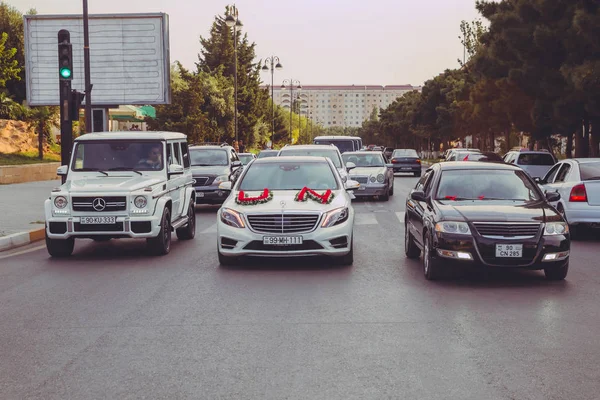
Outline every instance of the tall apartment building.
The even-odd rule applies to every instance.
[[[274,92],[274,100],[276,104],[287,108],[299,98],[303,108],[303,115],[306,115],[316,123],[325,127],[339,126],[344,127],[358,127],[369,118],[374,108],[384,109],[399,97],[408,92],[415,90],[420,91],[421,87],[409,85],[399,85],[379,86],[375,85],[363,86],[356,85],[344,86],[327,86],[315,85],[313,86],[303,86],[299,91],[295,86],[291,92],[289,86],[283,89],[275,85]]]

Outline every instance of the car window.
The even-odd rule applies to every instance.
[[[596,180],[600,179],[600,162],[592,162],[588,163],[579,164],[581,179],[585,181],[586,180]]]
[[[231,162],[240,161],[238,156],[236,152],[233,149],[231,152]]]
[[[247,165],[253,158],[253,156],[249,154],[245,154],[243,155],[239,155],[239,158],[243,165]]]
[[[524,171],[480,169],[482,170],[460,170],[444,171],[440,177],[440,181],[435,198],[438,200],[472,200],[476,201],[499,200],[530,201],[540,200],[539,194]]]
[[[181,151],[182,155],[183,163],[184,168],[189,168],[190,166],[190,160],[189,153],[188,144],[184,142],[182,142],[181,145]]]
[[[190,153],[191,163],[192,166],[225,166],[229,165],[228,161],[228,157],[227,150],[223,149],[190,149]]]
[[[534,165],[551,166],[555,164],[554,159],[551,154],[547,153],[527,153],[523,154],[520,154],[517,164],[520,165]]]
[[[419,190],[424,191],[425,184],[427,181],[427,180],[431,174],[431,171],[427,171],[421,178],[417,183],[415,187],[415,190]]]
[[[349,162],[354,163],[358,167],[382,167],[385,165],[385,161],[382,155],[377,153],[367,154],[346,153],[341,156],[345,164]]]
[[[434,182],[435,172],[433,171],[431,171],[425,183],[424,187],[424,191],[427,197],[431,192],[432,186],[433,180]]]
[[[76,155],[73,160],[72,170],[76,171],[83,170],[93,171],[94,170],[104,170],[102,171],[135,169],[141,171],[162,170],[164,165],[163,154],[163,142],[157,141],[135,141],[123,140],[105,141],[86,141],[78,142],[74,151]]]
[[[324,190],[328,189],[335,190],[339,189],[337,180],[331,167],[327,162],[299,162],[286,161],[277,163],[272,162],[266,163],[254,163],[249,166],[239,185],[239,190],[246,191],[261,191],[267,188],[271,190],[300,190],[305,187],[317,190]]]
[[[285,149],[280,152],[280,156],[307,156],[326,157],[330,159],[337,168],[342,168],[341,160],[339,154],[336,150],[312,149],[295,149],[291,148],[289,149]]]
[[[173,155],[173,164],[182,165],[183,165],[180,152],[180,147],[179,143],[171,143]]]
[[[393,158],[398,157],[419,157],[418,153],[413,149],[397,149],[393,151],[392,156]]]
[[[556,165],[550,169],[546,175],[543,180],[546,183],[553,183],[555,177],[558,172],[558,171],[562,164],[558,164]]]
[[[567,163],[563,163],[562,166],[559,171],[554,182],[556,183],[559,182],[564,182],[571,168],[571,166]]]

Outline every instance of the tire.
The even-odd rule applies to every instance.
[[[414,172],[414,177],[421,177],[421,172]]]
[[[392,184],[390,188],[389,195],[392,196],[394,195],[394,185]]]
[[[239,263],[239,259],[236,257],[230,257],[222,255],[221,252],[217,251],[219,264],[222,266],[231,266],[235,265]]]
[[[383,201],[389,201],[390,196],[389,192],[384,195],[380,196],[379,195],[379,199]]]
[[[189,205],[187,214],[188,222],[184,227],[176,229],[176,235],[179,240],[190,240],[195,237],[196,229],[196,223],[195,206],[192,200]]]
[[[438,280],[441,276],[439,261],[433,257],[432,252],[431,244],[431,240],[427,234],[424,240],[424,248],[423,261],[424,275],[427,280]]]
[[[73,252],[74,248],[75,239],[73,237],[66,239],[52,239],[47,237],[45,238],[47,250],[50,256],[56,258],[65,258],[71,256]]]
[[[562,266],[558,267],[553,267],[544,269],[545,275],[547,280],[556,281],[564,280],[566,277],[568,272],[569,266],[569,261]]]
[[[343,256],[334,258],[334,261],[336,265],[345,266],[349,266],[353,264],[353,238],[351,241],[349,253]]]
[[[420,257],[421,251],[414,241],[414,237],[413,236],[408,229],[408,224],[405,223],[405,239],[404,243],[405,247],[405,254],[407,258],[412,259],[416,259]]]
[[[155,237],[147,240],[147,244],[152,254],[159,256],[169,254],[171,247],[171,217],[169,209],[165,207],[161,221],[161,228],[158,235]]]

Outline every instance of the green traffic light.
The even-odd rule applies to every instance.
[[[59,72],[62,78],[67,79],[71,77],[72,73],[72,71],[68,68],[61,68]]]

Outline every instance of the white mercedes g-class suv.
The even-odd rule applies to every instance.
[[[150,251],[157,255],[169,254],[172,231],[176,231],[179,240],[189,240],[195,237],[195,195],[187,139],[183,133],[163,132],[104,132],[84,134],[75,140],[70,164],[58,167],[57,174],[65,177],[65,183],[53,190],[50,197],[45,202],[46,234],[46,244],[49,254],[54,257],[66,257],[72,254],[76,237],[102,241],[114,238],[145,238]]]

